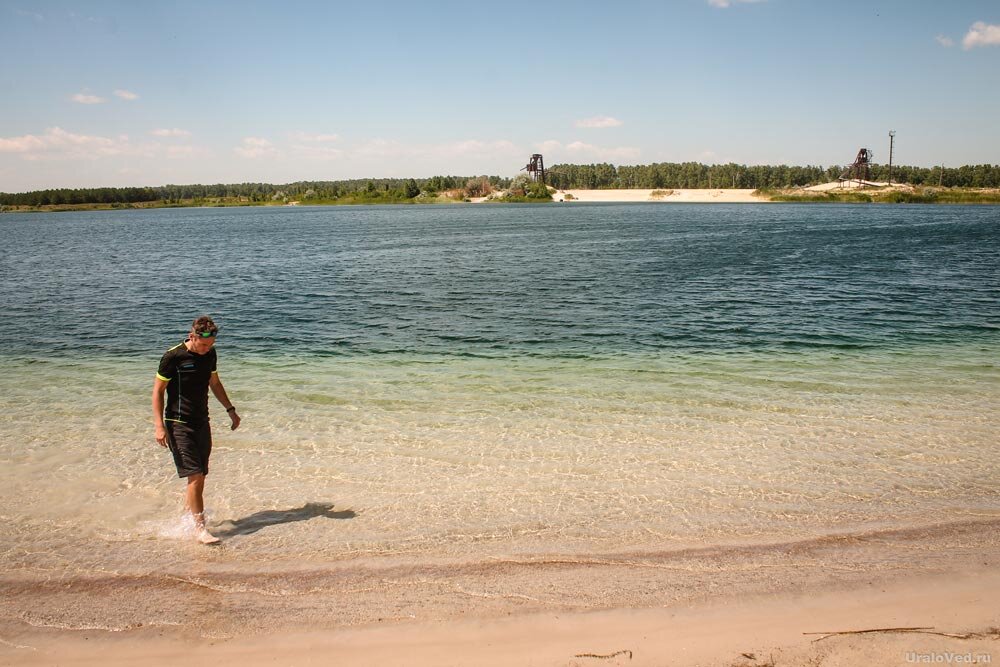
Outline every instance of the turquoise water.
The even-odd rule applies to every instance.
[[[994,207],[671,205],[367,207],[171,210],[0,216],[1,329],[6,349],[0,361],[0,538],[8,566],[141,571],[190,557],[176,541],[180,490],[168,455],[153,442],[148,399],[158,358],[200,313],[211,313],[220,325],[220,373],[245,422],[231,433],[216,407],[213,464],[206,495],[214,527],[228,547],[212,556],[226,563],[310,562],[388,554],[486,556],[513,553],[609,551],[652,546],[809,536],[868,526],[896,526],[1000,514],[1000,468],[994,452],[1000,425],[1000,212]]]

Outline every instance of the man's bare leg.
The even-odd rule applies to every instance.
[[[194,517],[197,539],[204,544],[213,544],[221,541],[209,532],[205,526],[203,493],[205,478],[205,474],[195,474],[187,477],[187,486],[185,500],[185,507]]]

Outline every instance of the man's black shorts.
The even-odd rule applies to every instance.
[[[191,425],[184,423],[169,421],[165,424],[167,432],[167,441],[175,463],[179,477],[184,478],[196,474],[207,474],[212,445],[210,425],[207,421],[200,425]]]

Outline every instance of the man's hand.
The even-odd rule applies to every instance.
[[[163,447],[167,447],[167,432],[163,421],[164,409],[164,400],[163,395],[167,387],[168,380],[163,380],[159,374],[154,378],[152,397],[152,411],[155,428],[155,439],[158,444]]]
[[[239,426],[241,422],[241,419],[238,414],[236,410],[233,410],[228,413],[230,417],[231,421],[231,430],[236,430]]]

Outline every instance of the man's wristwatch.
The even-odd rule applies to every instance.
[[[234,406],[229,406],[231,407],[227,408],[227,413],[235,412],[236,411],[236,407]]]

